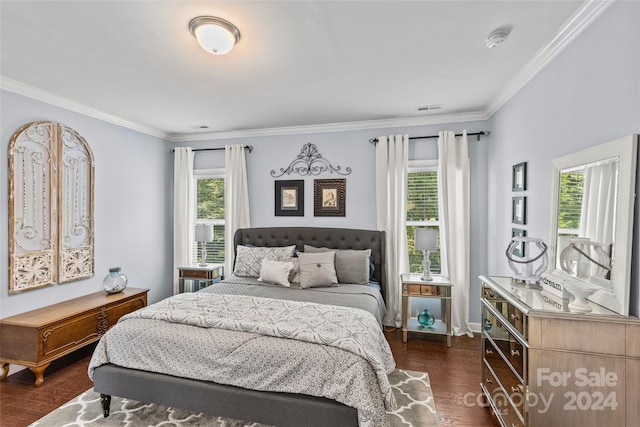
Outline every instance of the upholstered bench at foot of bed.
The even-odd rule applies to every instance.
[[[101,401],[104,417],[108,417],[111,396],[125,396],[129,399],[144,402],[152,402],[159,405],[176,407],[186,410],[282,427],[315,427],[338,426],[358,426],[357,410],[325,398],[297,394],[266,392],[245,389],[237,387],[124,368],[111,364],[106,364],[95,369],[93,375],[95,385],[94,390],[101,395]]]

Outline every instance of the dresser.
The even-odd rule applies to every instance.
[[[482,355],[482,371],[481,388],[502,426],[510,427],[529,426],[537,427],[564,426],[640,426],[640,392],[638,379],[640,375],[640,321],[636,318],[622,316],[590,302],[592,311],[588,313],[571,313],[568,308],[568,301],[535,287],[514,283],[510,277],[481,277]]]
[[[146,306],[148,289],[126,288],[121,292],[114,294],[108,294],[102,291],[10,317],[0,320],[0,363],[3,369],[0,375],[0,380],[4,380],[8,375],[10,363],[26,366],[36,375],[35,387],[44,383],[44,371],[52,361],[98,340],[124,315]]]

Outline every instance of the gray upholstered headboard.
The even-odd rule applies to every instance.
[[[384,296],[386,291],[385,231],[381,231],[354,229],[309,227],[265,227],[263,228],[254,228],[238,229],[234,236],[234,253],[236,246],[250,244],[262,247],[268,247],[287,246],[295,244],[298,250],[303,250],[305,244],[318,247],[326,247],[334,249],[371,249],[374,262],[374,277],[380,285]]]

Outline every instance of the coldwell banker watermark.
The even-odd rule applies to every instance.
[[[552,371],[548,368],[537,368],[534,380],[536,387],[542,389],[557,388],[561,389],[572,388],[568,391],[547,393],[523,391],[521,386],[512,388],[510,392],[506,393],[501,389],[497,392],[490,391],[496,409],[502,413],[510,406],[509,400],[517,407],[521,407],[525,402],[530,411],[536,411],[541,414],[547,412],[552,405],[562,405],[563,409],[569,411],[593,411],[616,410],[618,406],[616,391],[611,389],[618,385],[618,375],[602,367],[595,371],[590,371],[586,368],[578,368],[572,371]],[[488,406],[482,394],[474,393],[466,393],[463,398],[464,406]],[[492,386],[498,388],[497,384]]]

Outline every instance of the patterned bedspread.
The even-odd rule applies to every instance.
[[[332,305],[225,294],[219,295],[200,293],[177,295],[125,316],[99,342],[89,366],[89,376],[100,364],[111,363],[125,367],[226,384],[257,390],[301,393],[330,398],[357,409],[361,426],[387,426],[385,410],[396,406],[386,375],[396,367],[393,357],[379,325],[374,316],[363,310]]]

